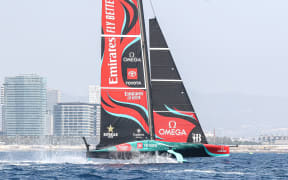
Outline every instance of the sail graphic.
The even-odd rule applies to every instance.
[[[115,145],[131,141],[147,139],[149,137],[148,114],[148,107],[147,100],[143,54],[141,46],[141,34],[137,0],[102,0],[102,31],[101,88],[101,130],[100,143],[96,148],[103,148],[107,146]]]
[[[149,20],[150,32],[150,57],[151,71],[152,93],[152,103],[154,120],[155,138],[160,141],[177,142],[186,142],[207,144],[207,141],[199,122],[196,114],[187,93],[182,80],[176,66],[168,46],[156,18]]]

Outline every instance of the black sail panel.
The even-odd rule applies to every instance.
[[[151,78],[154,79],[175,79],[179,80],[181,79],[175,64],[173,58],[163,34],[157,21],[157,19],[150,19],[149,23],[150,27],[150,48],[151,68]]]
[[[150,19],[149,24],[150,30],[149,28],[150,36],[150,48],[160,48],[158,47],[164,48],[168,48],[168,46],[165,39],[160,27],[158,23],[156,18],[152,19]]]
[[[150,24],[150,58],[151,70],[152,92],[152,102],[155,134],[155,138],[160,141],[179,142],[201,143],[206,144],[207,142],[206,138],[190,100],[180,76],[173,58],[163,34],[157,21],[157,19],[150,19],[149,26]]]
[[[151,78],[154,79],[175,79],[179,80],[181,79],[175,64],[173,60],[172,56],[169,50],[161,50],[154,49],[150,50],[150,58],[153,59],[153,63],[151,65]]]
[[[194,112],[194,110],[187,95],[186,91],[182,82],[180,81],[173,82],[161,81],[152,81],[153,102],[153,107],[154,111],[167,111],[167,108],[164,106],[174,107],[183,111]]]

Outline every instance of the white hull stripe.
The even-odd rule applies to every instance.
[[[101,87],[101,89],[120,89],[133,90],[137,89],[146,90],[146,88],[128,88],[114,87]]]
[[[155,81],[155,82],[159,81],[170,82],[182,82],[182,80],[176,80],[170,79],[172,80],[168,79],[153,79],[150,81]]]
[[[155,50],[166,51],[171,49],[168,48],[150,48],[150,50]]]
[[[195,115],[195,112],[189,111],[182,111],[180,112],[189,113],[194,113]],[[169,111],[152,111],[157,113],[158,112],[164,112],[167,113],[165,112],[173,113]]]
[[[111,35],[107,34],[109,35],[103,35],[102,33],[101,37],[140,37],[141,39],[141,35]]]

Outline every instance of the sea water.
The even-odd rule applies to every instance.
[[[215,158],[188,158],[188,163],[180,163],[168,157],[157,157],[153,156],[149,157],[134,159],[129,161],[121,160],[90,160],[85,158],[85,152],[77,151],[13,151],[9,152],[0,152],[0,179],[72,179],[200,179],[198,178],[210,179],[288,179],[288,154],[266,153],[256,153],[252,154],[242,153],[233,154],[229,157]]]

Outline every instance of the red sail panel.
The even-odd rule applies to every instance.
[[[106,35],[140,35],[140,27],[138,13],[138,7],[137,0],[103,0],[102,3],[102,26],[103,34]]]
[[[156,139],[160,141],[175,142],[182,142],[184,143],[189,142],[189,138],[193,138],[193,134],[192,137],[190,134],[195,127],[196,126],[192,123],[180,117],[175,117],[172,113],[168,112],[154,112],[153,114],[154,120],[154,124]],[[195,138],[194,140],[191,139],[190,141],[195,142],[197,142]],[[198,142],[202,142],[200,141],[199,141]]]
[[[110,36],[112,37],[102,37],[102,48],[103,48],[101,76],[101,86],[105,88],[145,88],[145,82],[143,61],[141,47],[141,41],[140,37],[125,37],[123,38]]]

